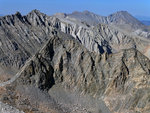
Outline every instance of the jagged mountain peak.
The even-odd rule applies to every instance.
[[[33,9],[30,13],[26,14],[28,15],[26,16],[29,22],[34,25],[45,25],[47,15],[43,13],[36,9],[34,11]]]
[[[40,17],[45,16],[47,15],[43,13],[39,10],[36,9],[32,10],[29,14],[28,12],[27,16],[32,17],[38,17],[36,16]]]
[[[130,17],[134,18],[131,14],[126,11],[118,11],[114,13],[109,15],[108,18],[112,18],[112,17],[120,19],[126,18],[126,20],[129,16]]]
[[[138,29],[144,27],[144,24],[143,24],[134,17],[129,13],[126,11],[119,11],[117,12],[112,14],[107,17],[108,23],[109,23],[121,26],[123,25],[123,28],[126,29]]]
[[[18,22],[25,23],[26,23],[26,21],[24,17],[24,15],[23,17],[21,13],[17,11],[15,14],[3,16],[4,17],[0,17],[0,25],[3,26],[3,24],[6,28],[6,25],[11,26],[15,26],[16,22],[18,25]]]
[[[14,14],[17,16],[22,16],[20,12],[18,11]]]
[[[35,9],[31,11],[30,14],[42,14],[40,11],[40,10]]]
[[[20,17],[18,18],[22,17],[22,15],[18,10],[15,14],[2,16],[1,18],[4,20],[7,18],[11,18]]]
[[[94,26],[100,23],[107,24],[114,24],[118,26],[120,28],[133,30],[134,29],[144,28],[144,24],[143,24],[135,18],[129,13],[126,11],[119,11],[108,16],[101,16],[92,12],[85,10],[87,11],[80,12],[76,11],[71,14],[68,15],[68,17],[74,18],[79,20],[83,22],[83,21],[91,25],[95,25]],[[126,24],[125,26],[121,26],[125,24]]]
[[[109,15],[108,18],[111,17],[112,17],[120,19],[126,19],[127,22],[129,19],[134,20],[132,19],[136,20],[136,18],[134,18],[131,14],[126,11],[118,11],[114,13]]]
[[[22,14],[18,11],[17,11],[14,16],[18,18],[18,19],[22,19],[23,18]]]

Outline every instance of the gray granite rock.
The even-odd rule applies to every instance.
[[[17,109],[7,104],[5,104],[1,102],[0,103],[0,113],[25,113],[21,111],[20,111]]]

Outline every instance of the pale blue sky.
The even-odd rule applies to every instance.
[[[23,14],[26,14],[32,10],[35,9],[37,9],[49,15],[53,14],[57,12],[61,12],[70,13],[74,11],[81,11],[88,10],[95,13],[102,15],[108,15],[117,11],[123,10],[127,11],[133,15],[137,15],[150,17],[150,0],[0,0],[0,14],[11,14],[17,12],[15,11],[19,11]]]

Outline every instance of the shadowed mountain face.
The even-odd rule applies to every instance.
[[[86,15],[86,19],[91,17],[97,19],[97,22],[101,21],[98,16],[87,11],[83,12],[83,16],[80,12],[75,12],[71,15],[63,14],[59,13],[53,16],[48,16],[36,10],[34,10],[25,16],[23,16],[18,12],[14,15],[5,16],[0,18],[0,54],[0,69],[1,74],[0,91],[0,99],[1,101],[19,109],[25,112],[42,113],[40,112],[49,113],[103,113],[138,113],[149,113],[150,109],[149,95],[150,93],[150,63],[149,59],[150,43],[149,39],[145,38],[125,32],[117,27],[117,28],[111,25],[113,24],[117,26],[126,24],[133,27],[130,23],[133,22],[135,27],[143,26],[135,20],[126,12],[118,12],[107,17],[104,17],[103,23],[108,22],[105,24],[98,24],[94,26],[86,22],[81,21],[75,18],[82,18]],[[11,79],[6,82],[2,82],[8,79]],[[71,17],[72,15],[76,15],[76,17]],[[91,18],[91,22],[95,22]]]

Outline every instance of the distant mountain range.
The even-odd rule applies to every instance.
[[[149,21],[143,20],[144,21],[140,21],[145,25],[146,25],[150,26],[150,19]]]
[[[150,17],[146,16],[139,16],[135,15],[134,17],[141,21],[144,20],[150,20]]]
[[[136,18],[140,21],[145,25],[148,25],[149,27],[150,23],[150,17],[144,16],[135,16],[135,18]]]
[[[86,11],[80,12],[76,11],[70,14],[57,14],[54,16],[59,17],[65,16],[63,17],[68,18],[74,18],[82,22],[85,22],[89,24],[90,25],[96,25],[100,23],[104,24],[108,24],[114,26],[116,26],[120,28],[125,29],[129,31],[131,31],[136,29],[143,28],[145,27],[143,23],[138,20],[126,11],[119,11],[115,13],[108,16],[101,16],[88,11]]]

